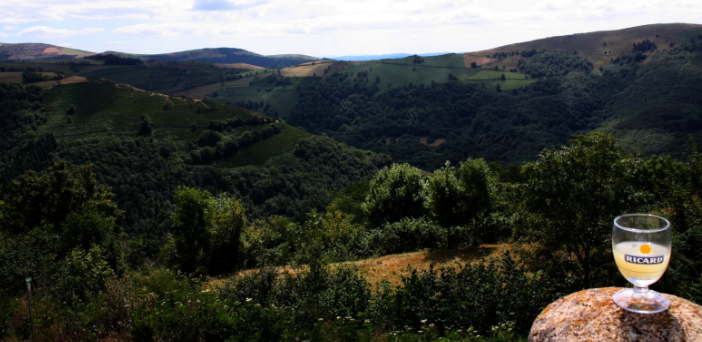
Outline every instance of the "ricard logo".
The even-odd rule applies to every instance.
[[[629,263],[636,264],[659,264],[663,263],[664,260],[664,256],[660,256],[646,257],[636,256],[625,254],[625,261]]]

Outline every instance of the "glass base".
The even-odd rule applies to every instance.
[[[613,300],[617,306],[628,311],[646,314],[658,313],[667,310],[670,306],[670,302],[667,298],[656,292],[645,288],[628,288],[616,292],[613,296]]]

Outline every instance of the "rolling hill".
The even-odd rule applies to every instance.
[[[684,43],[696,38],[702,30],[702,25],[694,24],[678,23],[674,24],[655,24],[610,31],[603,31],[583,33],[575,33],[571,35],[551,37],[525,42],[517,43],[486,50],[471,52],[464,54],[467,59],[488,57],[490,62],[516,68],[520,55],[509,55],[510,53],[534,50],[538,51],[545,50],[559,50],[576,52],[591,61],[596,68],[610,64],[612,59],[618,56],[631,53],[632,45],[647,39],[657,44],[658,49],[653,54],[670,49],[676,44]]]
[[[5,43],[0,45],[0,61],[40,60],[49,59],[58,60],[62,60],[78,58],[94,54],[91,52],[73,49],[48,44],[38,43],[31,43],[9,44]]]
[[[630,147],[647,153],[680,155],[683,142],[688,134],[701,138],[697,123],[700,110],[695,89],[701,78],[697,64],[697,47],[702,39],[702,26],[690,24],[657,24],[624,29],[545,38],[471,53],[428,56],[411,55],[403,58],[348,62],[328,60],[310,60],[290,66],[263,69],[230,62],[234,58],[260,58],[265,57],[240,49],[204,49],[158,55],[161,59],[134,66],[106,65],[94,61],[73,65],[58,63],[28,63],[20,65],[46,71],[75,73],[82,76],[107,79],[152,91],[237,105],[276,118],[281,118],[312,133],[323,133],[353,146],[393,155],[396,160],[410,162],[429,169],[441,166],[446,160],[457,161],[470,156],[509,162],[529,161],[543,148],[563,143],[573,134],[602,129],[620,139]],[[21,70],[18,63],[0,64],[7,71],[0,79],[17,79]],[[284,55],[280,58],[306,58],[294,55]]]

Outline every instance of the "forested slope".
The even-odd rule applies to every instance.
[[[592,63],[577,54],[557,50],[533,51],[520,60],[519,70],[539,80],[529,86],[507,91],[488,85],[452,80],[445,83],[398,87],[380,94],[371,74],[338,72],[328,76],[316,85],[299,90],[299,103],[291,112],[289,121],[316,133],[325,133],[336,139],[358,147],[392,155],[395,160],[409,163],[428,169],[437,168],[448,159],[454,163],[471,156],[497,161],[517,163],[532,159],[541,149],[563,143],[574,134],[597,130],[603,130],[622,140],[623,145],[651,154],[669,154],[680,157],[687,135],[702,137],[702,128],[699,123],[702,107],[696,85],[702,76],[700,61],[702,40],[693,40],[657,54],[643,64],[647,57],[635,51],[598,70],[592,70]]]
[[[152,253],[159,249],[169,228],[175,190],[182,186],[202,188],[215,194],[228,193],[237,197],[244,203],[251,218],[262,218],[272,215],[284,215],[298,221],[311,209],[323,209],[331,199],[333,192],[369,176],[390,163],[389,157],[350,148],[325,137],[301,135],[292,127],[287,128],[242,109],[232,109],[213,102],[209,108],[178,99],[169,99],[119,87],[109,83],[101,82],[90,85],[65,85],[48,92],[37,87],[26,87],[16,84],[0,84],[2,132],[1,146],[5,149],[0,166],[3,175],[1,193],[7,192],[11,179],[30,169],[40,171],[60,159],[77,165],[92,164],[98,183],[112,187],[118,206],[125,211],[125,233],[142,239]],[[230,168],[226,164],[243,158],[259,160],[246,151],[259,147],[257,155],[265,156],[266,164]],[[274,134],[291,137],[279,140],[267,138]],[[239,165],[246,165],[246,160],[239,160]],[[270,125],[281,128],[269,131]],[[60,136],[57,142],[53,134]]]

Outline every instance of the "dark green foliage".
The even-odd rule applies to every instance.
[[[167,259],[166,261],[185,273],[215,274],[230,271],[239,266],[239,252],[241,234],[246,224],[245,210],[238,200],[222,196],[214,198],[206,191],[189,188],[180,188],[176,193],[176,202],[177,208],[171,219],[172,223],[172,240],[168,241],[162,252],[162,256]]]
[[[458,244],[466,242],[467,232],[465,228],[461,227],[454,227],[446,228],[428,220],[423,218],[418,219],[404,218],[396,222],[386,223],[374,229],[370,230],[364,238],[364,249],[371,253],[368,254],[384,255],[415,251],[427,248],[447,248],[454,247]]]
[[[117,56],[112,54],[100,54],[102,55],[97,55],[85,57],[89,59],[100,60],[104,60],[104,65],[140,65],[144,63],[140,60],[135,58],[130,58]]]
[[[291,112],[291,121],[315,133],[325,133],[350,145],[392,155],[397,162],[405,162],[427,170],[439,168],[448,160],[455,164],[468,158],[520,162],[531,159],[543,148],[567,141],[572,133],[596,127],[611,113],[603,111],[605,101],[627,81],[628,74],[605,78],[574,72],[565,77],[556,77],[537,82],[517,95],[498,93],[486,87],[458,82],[436,83],[430,86],[399,87],[375,97],[375,88],[354,82],[341,74],[334,74],[315,86],[301,89],[299,105]],[[439,147],[431,147],[419,143],[422,137],[447,139]]]
[[[23,72],[22,77],[22,82],[24,83],[39,82],[43,80],[44,80],[44,78],[41,73],[37,71],[32,68],[27,68],[27,70]]]
[[[209,130],[205,130],[199,137],[197,142],[198,146],[204,147],[205,146],[209,146],[213,147],[217,145],[217,143],[221,141],[223,137],[221,134],[216,131]]]
[[[384,168],[372,179],[370,186],[370,190],[363,205],[364,209],[372,223],[378,225],[388,222],[392,223],[406,217],[416,218],[422,216],[424,212],[424,198],[425,176],[422,171],[407,164],[395,164],[390,168]]]
[[[633,43],[633,51],[638,52],[636,51],[641,52],[643,53],[651,51],[656,49],[657,47],[655,43],[647,39],[638,43]]]
[[[15,234],[26,233],[35,228],[45,225],[49,225],[60,231],[64,222],[68,220],[71,215],[93,213],[112,220],[112,224],[116,230],[121,222],[120,218],[123,214],[111,200],[113,195],[107,188],[97,183],[91,167],[87,166],[80,167],[71,165],[62,161],[49,168],[47,173],[39,174],[31,170],[25,173],[12,182],[12,187],[6,195],[1,209],[3,213],[0,223],[4,231]],[[72,220],[79,219],[72,216]]]
[[[432,269],[422,272],[413,270],[409,276],[403,277],[402,284],[395,290],[386,290],[379,293],[379,311],[381,319],[389,325],[391,329],[400,330],[407,326],[413,330],[421,330],[431,324],[435,325],[440,334],[446,334],[450,330],[467,330],[470,326],[482,335],[486,335],[491,327],[504,322],[512,322],[520,334],[527,334],[536,315],[558,295],[551,291],[547,278],[531,277],[506,254],[500,260],[489,262],[484,261],[474,264],[468,263],[457,270],[453,268],[445,268],[437,272]]]
[[[63,299],[74,298],[82,299],[101,290],[106,280],[123,271],[122,253],[119,238],[121,231],[121,219],[123,214],[111,200],[113,194],[105,187],[97,184],[90,167],[79,167],[61,162],[51,166],[44,175],[29,170],[14,181],[11,189],[5,196],[5,201],[0,203],[0,248],[2,256],[0,268],[3,295],[13,295],[22,289],[21,278],[33,275],[41,289]]]
[[[154,125],[148,115],[143,115],[142,120],[140,124],[139,135],[146,136],[150,136],[153,132],[153,127]]]
[[[280,157],[264,167],[244,167],[231,170],[213,167],[195,167],[187,165],[178,157],[176,147],[167,141],[159,143],[143,139],[104,137],[77,141],[61,149],[59,156],[75,163],[93,163],[99,181],[114,188],[116,202],[127,214],[125,218],[125,231],[133,236],[142,236],[150,253],[157,251],[164,242],[165,234],[169,227],[175,193],[179,186],[195,186],[215,194],[225,191],[239,198],[254,220],[276,214],[286,215],[297,220],[302,220],[305,213],[313,208],[323,210],[332,198],[332,191],[340,189],[374,173],[380,168],[390,164],[388,156],[377,155],[345,147],[326,138],[319,137],[301,141],[293,154]],[[225,141],[221,148],[235,150],[236,143]]]
[[[215,208],[210,194],[205,191],[183,188],[176,192],[175,200],[177,209],[171,218],[174,241],[178,260],[179,268],[186,273],[193,273],[197,271],[202,273],[206,273],[206,267],[209,263],[211,247],[211,236],[212,217]]]
[[[589,74],[593,68],[593,64],[585,58],[577,54],[572,54],[564,51],[556,50],[551,50],[538,53],[527,59],[520,59],[518,63],[518,69],[522,72],[529,75],[534,78],[539,78],[559,76],[564,76],[572,72],[580,72]],[[524,54],[521,55],[525,58]]]
[[[56,147],[56,142],[53,135],[36,135],[36,131],[40,125],[46,122],[41,101],[45,95],[44,91],[40,88],[35,86],[24,87],[16,83],[0,83],[0,148],[3,152],[0,156],[0,194],[5,193],[9,188],[11,180],[27,170],[32,169],[42,169],[50,164],[49,155]]]
[[[528,176],[523,195],[527,211],[540,219],[528,223],[530,228],[526,235],[534,241],[539,241],[544,249],[544,253],[552,254],[556,251],[562,251],[578,265],[582,283],[585,288],[600,284],[601,273],[608,271],[604,266],[611,265],[611,256],[606,252],[611,234],[612,218],[627,212],[634,212],[650,198],[649,194],[634,186],[638,161],[611,138],[600,133],[593,133],[573,139],[569,145],[553,151],[545,149],[536,162],[526,165],[524,171]]]
[[[611,123],[605,122],[616,138],[626,146],[642,150],[647,153],[668,154],[678,158],[682,157],[683,147],[691,134],[698,141],[702,140],[702,99],[694,90],[702,80],[702,51],[688,52],[678,48],[661,51],[644,67],[637,67],[631,71],[635,75],[626,88],[614,97],[607,110],[615,113],[611,119]],[[614,72],[606,72],[606,78]]]

